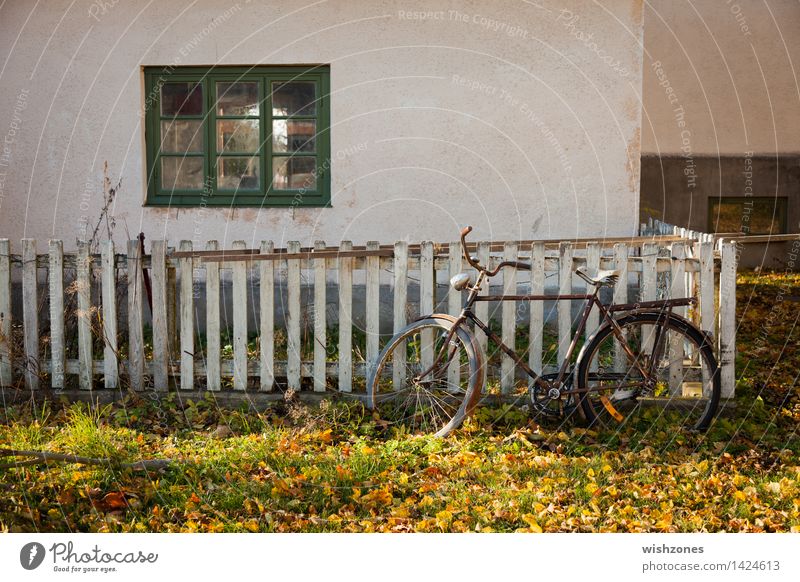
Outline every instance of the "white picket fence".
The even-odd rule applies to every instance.
[[[458,313],[464,296],[445,283],[451,275],[465,270],[461,244],[409,243],[353,245],[346,241],[333,248],[320,242],[308,249],[293,241],[278,249],[269,240],[250,250],[242,240],[223,252],[216,241],[209,241],[201,252],[184,240],[175,251],[166,241],[152,241],[149,256],[141,253],[139,240],[129,241],[125,254],[118,254],[113,241],[101,242],[98,254],[91,254],[89,243],[80,243],[75,252],[64,253],[62,240],[50,240],[47,254],[39,254],[36,240],[22,239],[21,254],[13,254],[10,241],[0,238],[0,383],[3,387],[105,389],[128,387],[134,390],[221,390],[270,392],[280,389],[352,392],[362,390],[366,365],[376,361],[389,321],[394,331],[408,323],[412,289],[422,315],[444,304],[450,313]],[[730,242],[715,250],[713,239],[672,232],[655,236],[608,240],[478,242],[469,249],[484,265],[512,259],[532,262],[532,272],[508,268],[497,279],[505,293],[582,292],[586,285],[572,274],[574,269],[585,264],[590,270],[616,268],[624,273],[613,291],[613,301],[621,303],[696,295],[700,302],[687,315],[715,336],[722,368],[723,396],[732,397],[734,388],[736,249]],[[478,317],[499,319],[503,341],[513,346],[523,312],[530,335],[529,364],[537,371],[547,370],[542,330],[550,324],[558,337],[558,363],[563,360],[572,332],[574,311],[569,300],[557,302],[555,317],[549,317],[544,302],[506,302],[496,306],[481,302],[475,305]],[[229,277],[232,296],[232,357],[223,358],[221,280]],[[354,349],[354,287],[364,285],[365,354]],[[499,373],[503,391],[514,387],[513,361],[503,354]],[[338,303],[338,337],[333,338],[327,306]],[[313,335],[313,357],[302,359],[303,332]],[[204,312],[206,346],[200,350],[196,318]],[[286,359],[276,359],[276,333],[285,335]],[[146,309],[145,271],[152,285],[152,308]],[[251,331],[258,335],[257,354],[247,352]],[[248,329],[248,311],[257,309],[257,329]],[[145,344],[145,329],[152,328],[152,349]],[[589,321],[588,334],[599,324],[596,312]],[[12,288],[22,305],[12,309]],[[381,310],[382,295],[394,308]],[[338,355],[329,353],[331,345],[338,345]],[[13,312],[21,313],[21,322],[13,320]],[[328,297],[331,287],[338,297]]]

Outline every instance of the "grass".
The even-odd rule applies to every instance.
[[[739,314],[737,407],[732,416],[720,417],[706,434],[673,434],[656,427],[647,433],[594,432],[572,423],[537,425],[524,410],[510,406],[479,409],[464,427],[446,439],[407,435],[386,429],[358,404],[335,401],[309,407],[292,399],[277,402],[264,411],[219,409],[211,398],[181,404],[173,394],[159,403],[133,396],[115,405],[102,407],[55,402],[40,406],[25,404],[6,407],[0,426],[0,447],[54,451],[111,458],[111,467],[56,464],[0,469],[0,529],[7,531],[789,531],[800,529],[800,447],[796,432],[800,415],[798,332],[795,296],[800,295],[800,276],[776,273],[740,274],[737,307]],[[153,458],[168,458],[183,461],[170,469],[147,473],[120,468],[118,463]]]

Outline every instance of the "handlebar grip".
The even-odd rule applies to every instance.
[[[473,229],[471,226],[466,226],[462,229],[461,233],[461,237],[462,239],[466,237]]]

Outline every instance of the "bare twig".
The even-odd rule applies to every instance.
[[[32,457],[34,458],[10,463],[0,464],[0,469],[4,469],[41,464],[45,464],[51,461],[73,463],[88,465],[99,465],[112,466],[125,469],[142,470],[155,470],[164,469],[182,462],[170,459],[149,459],[128,463],[118,463],[109,458],[97,458],[51,452],[4,449],[0,449],[0,457]]]

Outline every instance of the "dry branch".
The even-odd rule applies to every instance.
[[[0,449],[0,457],[32,457],[34,458],[10,463],[0,464],[0,469],[14,468],[24,466],[43,464],[50,462],[63,462],[90,465],[103,465],[125,469],[142,470],[157,470],[164,469],[182,462],[170,459],[148,459],[132,462],[122,463],[116,462],[109,458],[97,458],[51,452],[4,449]]]

